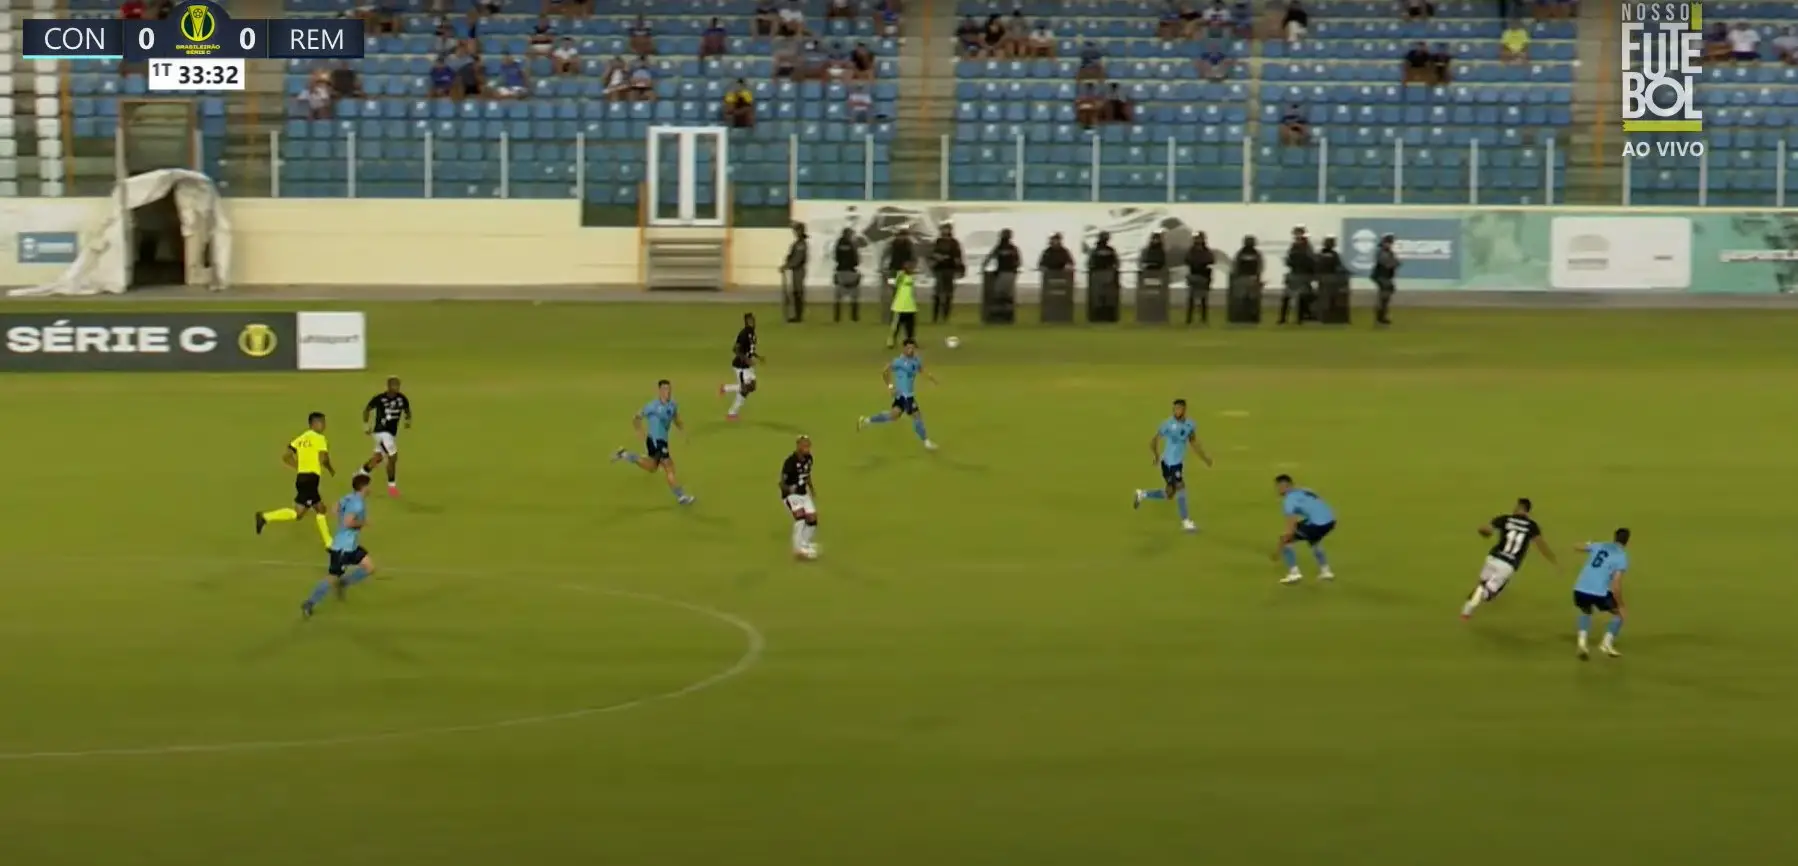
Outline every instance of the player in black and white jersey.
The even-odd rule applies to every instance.
[[[1462,619],[1469,619],[1478,606],[1497,597],[1520,567],[1532,545],[1552,564],[1556,564],[1556,557],[1544,539],[1540,525],[1531,517],[1532,503],[1528,498],[1519,498],[1513,512],[1494,517],[1477,531],[1484,537],[1496,537],[1483,566],[1478,583],[1462,609]]]
[[[747,399],[756,389],[756,365],[760,360],[755,318],[751,312],[743,315],[743,327],[734,340],[732,365],[734,381],[720,386],[720,395],[734,395],[734,399],[727,413],[727,420],[733,421],[738,420],[740,411]]]
[[[815,486],[812,478],[813,460],[810,437],[802,435],[797,438],[794,452],[787,457],[782,466],[780,488],[783,503],[793,519],[792,542],[794,555],[804,559],[815,559],[819,552],[813,542],[818,521],[814,499]]]
[[[363,417],[366,430],[374,438],[374,451],[359,474],[369,475],[376,466],[385,462],[387,467],[388,495],[396,498],[399,494],[397,483],[397,437],[402,423],[409,429],[412,423],[412,409],[408,398],[400,389],[401,383],[399,377],[389,377],[386,383],[386,389],[372,397],[365,406]]]

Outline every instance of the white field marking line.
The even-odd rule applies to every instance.
[[[167,745],[142,747],[0,753],[0,762],[111,757],[136,757],[253,752],[357,744],[444,735],[474,733],[561,722],[617,713],[687,697],[740,676],[758,665],[766,650],[766,637],[756,625],[743,617],[699,604],[646,593],[557,582],[556,587],[581,593],[637,600],[677,608],[721,622],[738,630],[745,640],[745,650],[729,667],[674,690],[613,704],[487,722],[417,728],[323,738]],[[421,568],[408,568],[403,573],[464,577],[483,577],[501,573],[548,576],[540,572],[506,572]],[[171,558],[154,561],[228,565],[246,564],[222,560],[178,560]],[[291,561],[259,561],[255,565],[289,567],[316,567]],[[99,558],[82,558],[82,562],[107,561]],[[153,561],[147,558],[135,558],[136,562]]]

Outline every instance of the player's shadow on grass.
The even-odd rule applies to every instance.
[[[927,461],[947,469],[970,474],[983,474],[989,471],[988,465],[967,462],[940,452],[927,452],[919,450],[904,455],[896,459],[908,461]],[[877,472],[885,469],[894,464],[895,459],[892,455],[877,453],[866,456],[855,468],[861,472]]]
[[[797,426],[777,421],[761,420],[750,420],[737,422],[723,421],[715,421],[707,422],[696,427],[694,432],[702,434],[710,434],[736,428],[749,427],[796,437],[805,433],[803,429]]]
[[[446,513],[446,508],[442,505],[425,502],[409,498],[401,498],[396,503],[402,510],[419,515],[441,515]]]
[[[657,506],[642,507],[628,506],[617,509],[607,522],[615,522],[626,519],[639,518],[668,513],[678,513],[682,518],[710,528],[719,529],[729,529],[733,524],[729,519],[704,511],[704,503],[700,502],[693,505],[682,506],[676,503],[668,503]]]

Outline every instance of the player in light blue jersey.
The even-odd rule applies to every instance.
[[[318,606],[334,588],[340,600],[345,597],[347,589],[365,580],[374,573],[374,565],[366,550],[360,544],[360,533],[367,522],[366,491],[371,478],[365,474],[353,478],[351,484],[352,490],[341,498],[335,511],[336,528],[328,553],[328,577],[321,580],[301,606],[303,616],[310,619]]]
[[[669,448],[670,432],[674,429],[685,430],[676,401],[671,397],[671,381],[664,379],[657,382],[657,397],[644,406],[632,419],[633,428],[645,437],[645,453],[640,455],[623,448],[616,449],[612,461],[633,463],[648,473],[660,468],[672,493],[680,505],[689,505],[695,498],[685,493],[677,478],[675,466]]]
[[[1578,548],[1588,556],[1578,576],[1573,591],[1574,606],[1579,609],[1577,640],[1578,655],[1583,660],[1589,658],[1588,633],[1594,609],[1611,614],[1612,618],[1600,643],[1600,650],[1608,656],[1620,657],[1614,643],[1623,626],[1625,617],[1621,586],[1622,580],[1629,566],[1629,559],[1626,548],[1631,539],[1631,530],[1619,527],[1610,542],[1589,542]]]
[[[1184,460],[1189,449],[1195,452],[1207,467],[1212,466],[1212,460],[1197,439],[1195,425],[1187,416],[1187,405],[1185,399],[1178,399],[1173,402],[1172,416],[1164,421],[1150,441],[1151,452],[1162,474],[1164,485],[1163,489],[1139,489],[1134,492],[1134,507],[1139,508],[1145,500],[1162,500],[1173,499],[1176,503],[1183,530],[1193,533],[1197,528],[1190,515],[1184,479]]]
[[[1307,542],[1319,569],[1318,579],[1328,581],[1334,577],[1321,541],[1336,528],[1336,516],[1331,506],[1312,490],[1295,486],[1290,475],[1282,474],[1274,479],[1280,496],[1285,525],[1275,556],[1282,560],[1288,569],[1288,575],[1280,581],[1284,584],[1297,583],[1303,579],[1292,544],[1295,540]]]
[[[916,340],[906,339],[901,354],[882,369],[883,379],[893,396],[890,407],[882,413],[858,418],[857,425],[858,431],[871,424],[883,424],[893,422],[903,415],[912,415],[914,432],[927,450],[934,450],[937,446],[928,436],[923,417],[916,398],[917,379],[922,376],[934,384],[940,384],[933,375],[925,370],[922,360],[918,355]]]

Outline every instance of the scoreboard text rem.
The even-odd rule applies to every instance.
[[[233,20],[219,5],[203,0],[178,4],[170,18],[158,20],[89,19],[64,20],[25,19],[23,55],[30,60],[117,60],[146,63],[146,82],[149,92],[190,92],[244,90],[246,59],[357,59],[364,55],[364,22],[354,18],[325,18],[269,20]]]

